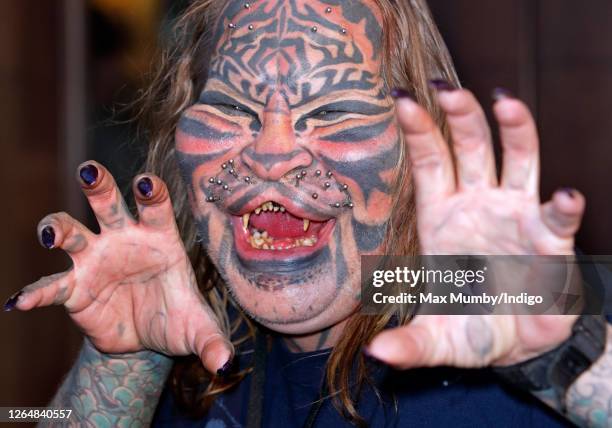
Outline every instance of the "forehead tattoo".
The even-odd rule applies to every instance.
[[[298,107],[332,91],[349,90],[372,90],[381,84],[380,79],[374,79],[379,67],[378,60],[380,53],[381,26],[372,9],[360,1],[322,0],[307,3],[295,0],[277,0],[263,1],[257,0],[252,2],[234,1],[229,3],[215,30],[216,51],[209,69],[209,79],[218,79],[236,92],[246,96],[252,101],[262,104],[270,94],[266,89],[278,89],[286,93],[291,108]]]

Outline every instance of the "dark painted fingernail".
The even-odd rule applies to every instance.
[[[6,312],[10,311],[14,309],[17,303],[20,296],[22,295],[23,291],[18,291],[18,292],[12,295],[5,303],[3,307],[5,312]]]
[[[148,177],[142,177],[137,183],[137,188],[141,195],[147,198],[151,197],[153,193],[153,185],[152,180]]]
[[[397,99],[406,98],[413,100],[415,100],[415,96],[408,90],[403,88],[395,88],[391,90],[390,94],[393,98]]]
[[[570,197],[573,198],[575,197],[574,190],[573,188],[568,187],[564,187],[558,190],[566,194]]]
[[[41,241],[43,246],[48,249],[52,249],[54,247],[55,239],[55,232],[52,226],[46,226],[42,229],[41,234]]]
[[[496,101],[515,98],[515,97],[512,92],[504,88],[498,87],[493,90],[492,94],[492,98]]]
[[[447,81],[443,79],[433,79],[429,81],[429,85],[434,89],[438,91],[452,91],[456,89],[456,87]]]
[[[82,167],[79,172],[79,176],[86,185],[91,186],[96,183],[98,176],[98,170],[93,164],[89,164]]]
[[[217,376],[222,377],[227,377],[230,373],[232,369],[233,363],[233,358],[230,358],[222,367],[217,370]]]

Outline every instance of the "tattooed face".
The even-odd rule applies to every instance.
[[[353,312],[358,304],[360,255],[380,252],[391,208],[390,185],[396,177],[400,151],[398,132],[393,116],[393,103],[381,77],[381,24],[378,10],[368,2],[333,0],[257,0],[246,6],[244,1],[229,3],[215,35],[216,45],[207,80],[198,102],[184,112],[177,129],[176,142],[179,163],[188,186],[201,240],[238,303],[257,320],[275,330],[288,333],[308,333],[335,324]]]

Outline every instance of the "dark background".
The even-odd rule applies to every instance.
[[[49,252],[39,247],[34,230],[38,221],[52,211],[67,211],[90,225],[90,215],[74,179],[76,164],[93,157],[108,166],[124,188],[141,163],[144,145],[133,138],[131,125],[118,123],[130,116],[120,106],[133,98],[141,77],[147,71],[154,45],[169,31],[164,18],[170,9],[179,10],[182,2],[155,0],[1,0],[0,5],[0,121],[2,206],[0,223],[3,227],[0,259],[2,275],[0,294],[6,296],[42,276],[65,269],[70,261],[60,252]],[[612,2],[606,0],[579,2],[571,0],[430,0],[430,5],[449,46],[463,84],[474,91],[490,112],[490,91],[497,86],[504,86],[529,103],[540,127],[542,159],[542,197],[546,200],[557,187],[574,186],[587,196],[587,214],[577,242],[586,254],[612,254],[612,201],[609,188],[612,178]],[[61,308],[53,307],[26,313],[0,313],[0,330],[3,346],[0,362],[0,406],[42,406],[48,402],[75,358],[81,337]]]

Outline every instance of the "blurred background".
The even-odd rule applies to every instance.
[[[96,159],[108,167],[124,190],[141,166],[146,145],[135,138],[128,105],[149,69],[155,47],[169,35],[171,21],[185,6],[188,0],[0,0],[0,124],[2,205],[0,223],[4,225],[4,243],[0,248],[0,268],[3,274],[0,295],[6,297],[41,276],[67,269],[70,260],[60,252],[44,250],[38,243],[35,231],[38,221],[52,211],[66,211],[96,229],[74,178],[76,165],[88,159]],[[577,244],[587,254],[612,254],[612,246],[612,72],[612,2],[605,0],[578,2],[570,0],[429,0],[430,6],[448,44],[464,85],[473,90],[490,113],[490,90],[503,85],[528,102],[539,124],[542,142],[542,197],[546,200],[557,187],[570,186],[580,189],[588,197],[586,217]],[[74,360],[82,339],[62,308],[52,307],[25,313],[0,313],[0,332],[4,344],[0,360],[0,406],[43,406],[49,401]]]

